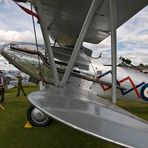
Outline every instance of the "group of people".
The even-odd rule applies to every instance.
[[[6,88],[7,83],[6,85],[7,81],[6,83],[5,78],[2,71],[0,71],[0,104],[3,105],[4,103],[4,96],[5,90],[7,87]],[[23,79],[20,73],[18,73],[16,77],[17,77],[18,81],[17,82],[17,92],[16,97],[20,96],[20,92],[22,91],[23,95],[26,96],[25,92],[23,88],[22,81]],[[38,83],[40,87],[40,90],[45,89],[47,86],[47,82],[45,81],[43,76],[42,75],[41,71],[37,71],[38,79]]]
[[[4,96],[6,85],[5,77],[4,76],[2,71],[0,71],[0,104],[3,105],[4,103]],[[23,88],[22,81],[23,79],[20,73],[18,73],[17,77],[18,81],[17,86],[17,92],[16,96],[20,96],[20,91],[22,91],[23,95],[26,96],[25,92]]]

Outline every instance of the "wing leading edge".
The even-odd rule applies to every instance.
[[[49,89],[45,89],[44,91],[33,92],[33,93],[29,95],[29,101],[39,109],[44,112],[48,115],[66,124],[84,132],[120,145],[128,147],[138,147],[143,148],[147,147],[148,143],[147,138],[148,140],[148,124],[142,120],[136,117],[130,113],[112,104],[106,100],[102,99],[91,92],[87,90],[83,89],[78,89],[75,87],[68,86],[67,88],[57,88],[53,87]],[[137,140],[140,139],[140,143],[139,140]]]

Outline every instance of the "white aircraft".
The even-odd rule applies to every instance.
[[[99,0],[83,0],[75,1],[71,0],[67,1],[55,0],[37,0],[17,0],[17,2],[31,3],[35,9],[36,13],[17,4],[28,13],[38,18],[41,28],[46,48],[45,49],[45,56],[38,51],[37,53],[50,71],[47,76],[50,87],[43,90],[31,93],[28,97],[33,106],[28,111],[28,117],[31,123],[40,126],[44,125],[50,122],[52,118],[56,119],[68,125],[84,132],[126,147],[135,147],[146,148],[148,145],[148,122],[142,120],[130,113],[122,109],[115,105],[116,101],[116,93],[119,98],[129,97],[134,99],[148,101],[148,90],[147,75],[125,66],[116,66],[116,29],[147,5],[148,1],[146,0]],[[99,43],[111,34],[112,41],[112,67],[107,66],[93,65],[95,68],[96,74],[91,73],[89,60],[85,57],[92,55],[82,46],[83,40],[92,43]],[[5,55],[13,55],[12,60],[13,65],[15,60],[19,59],[23,65],[29,64],[26,59],[28,55],[24,51],[24,56],[22,57],[21,48],[19,48],[15,45],[5,48],[2,53],[8,53]],[[49,36],[57,43],[59,47],[51,46]],[[37,57],[38,56],[32,54],[32,59],[28,61],[31,61],[33,66]],[[104,98],[108,98],[112,95],[112,103]],[[16,53],[14,56],[14,49]]]

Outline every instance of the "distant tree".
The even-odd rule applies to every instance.
[[[129,59],[127,59],[125,60],[126,64],[130,65],[131,64],[131,60]]]
[[[140,63],[139,66],[140,67],[144,67],[144,64]]]

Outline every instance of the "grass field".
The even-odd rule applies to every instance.
[[[118,148],[120,147],[116,145],[94,137],[83,133],[78,131],[59,122],[55,120],[54,119],[52,123],[50,126],[46,127],[34,127],[30,129],[25,129],[24,126],[27,120],[26,117],[26,113],[29,103],[27,99],[27,96],[23,97],[25,96],[16,97],[16,88],[6,91],[5,96],[5,110],[0,109],[0,148]],[[117,104],[120,106],[146,120],[148,120],[148,105],[143,103],[129,102],[121,101]],[[39,89],[35,86],[28,86],[23,88],[25,88],[26,95],[33,91]]]

